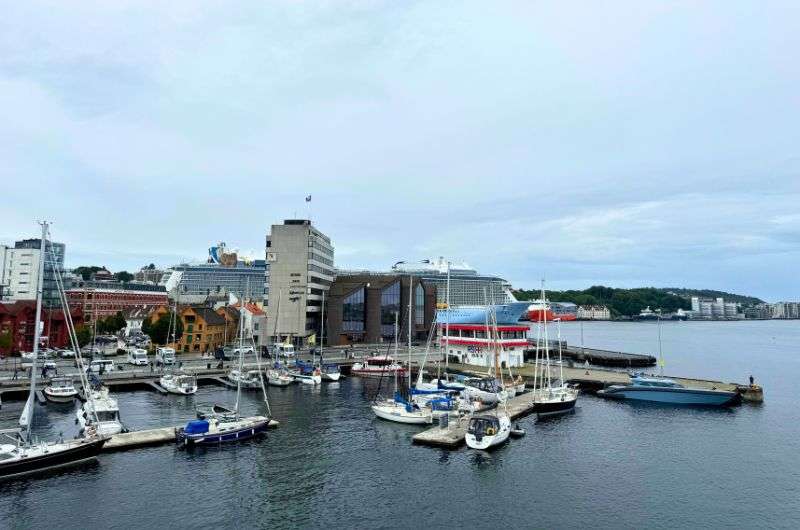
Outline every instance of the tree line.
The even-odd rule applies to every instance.
[[[624,289],[601,286],[593,286],[584,290],[546,291],[546,296],[550,302],[571,302],[581,306],[602,305],[608,307],[613,316],[632,316],[637,315],[648,306],[653,310],[660,309],[664,312],[674,312],[680,309],[688,310],[692,308],[689,300],[680,296],[670,293],[663,289],[655,288],[644,288]],[[518,290],[513,292],[520,301],[540,299],[540,290]]]

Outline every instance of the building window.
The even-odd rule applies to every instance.
[[[395,332],[394,328],[395,320],[395,315],[400,311],[400,282],[397,281],[382,290],[381,297],[381,334],[385,337],[393,337]]]
[[[343,302],[343,318],[342,327],[343,331],[350,331],[363,332],[365,328],[365,289],[361,288],[346,297]]]
[[[417,284],[415,291],[415,309],[415,324],[419,326],[424,325],[425,296],[424,289],[421,284]]]

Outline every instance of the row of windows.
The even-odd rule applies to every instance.
[[[484,339],[493,337],[491,331],[487,334],[486,330],[461,330],[449,329],[449,338],[473,338]],[[516,339],[526,339],[526,331],[501,331],[499,334],[501,340]],[[443,330],[442,329],[444,335],[444,328]]]
[[[320,251],[329,256],[333,257],[333,250],[315,240],[310,239],[308,245],[309,247]]]
[[[329,259],[325,257],[320,254],[312,252],[308,252],[308,259],[317,261],[325,264],[331,267],[333,267],[333,260]]]
[[[334,276],[334,271],[330,269],[323,268],[316,265],[310,264],[308,264],[308,271],[311,272],[316,272],[330,276]]]

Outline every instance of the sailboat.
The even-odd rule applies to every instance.
[[[563,378],[562,351],[560,329],[560,319],[556,319],[558,327],[559,377],[558,384],[554,384],[551,377],[550,350],[547,323],[544,313],[541,312],[537,332],[534,380],[532,395],[533,411],[540,415],[549,415],[562,414],[573,410],[578,397],[578,390],[567,385]],[[544,284],[542,280],[541,299],[546,302]],[[544,347],[543,353],[540,346],[543,341]]]
[[[631,383],[627,385],[613,385],[596,393],[600,396],[607,398],[674,405],[709,407],[728,407],[739,404],[741,400],[741,396],[738,392],[721,390],[687,387],[671,379],[664,377],[663,370],[664,365],[661,335],[661,317],[660,310],[656,312],[658,320],[658,337],[660,373],[659,377],[650,377],[639,374],[631,376]]]
[[[376,400],[371,406],[372,411],[378,418],[399,423],[412,424],[430,424],[433,420],[432,411],[424,409],[412,401],[406,400],[400,393],[398,388],[397,371],[394,371],[394,384],[395,390],[393,398],[388,399]],[[394,349],[396,358],[398,346],[398,322],[399,314],[395,313],[395,340]]]
[[[321,317],[320,348],[319,347],[320,361],[320,368],[322,380],[334,382],[338,381],[342,375],[338,364],[325,364],[323,361],[323,351],[325,336],[324,338],[325,322],[325,291],[323,290],[322,294]]]
[[[40,327],[42,304],[44,267],[47,248],[48,231],[49,223],[41,222],[42,231],[39,261],[39,273],[37,277],[37,290],[32,364],[29,395],[19,420],[19,428],[0,430],[0,440],[11,443],[0,443],[0,478],[9,478],[74,465],[95,459],[109,438],[99,436],[96,432],[84,438],[71,440],[43,441],[38,440],[30,433],[34,414],[37,372],[36,363],[39,351],[41,332]],[[66,299],[57,269],[54,265],[60,298],[64,308],[69,334],[80,370],[84,367]]]
[[[506,408],[506,399],[501,393],[501,401],[502,409],[498,408],[494,414],[475,414],[470,419],[465,436],[466,445],[473,449],[486,450],[499,445],[507,441],[511,431],[511,421]],[[494,314],[494,305],[489,308],[493,324],[491,336],[494,355],[494,367],[496,380],[502,385],[502,372],[500,368],[499,354],[500,349],[496,318]]]
[[[191,395],[196,393],[198,388],[196,376],[181,372],[175,373],[175,362],[172,362],[170,372],[163,374],[159,381],[160,386],[170,393],[181,395]],[[178,303],[177,296],[171,316],[168,328],[167,337],[172,337],[172,343],[176,345],[177,325],[177,315]]]
[[[260,365],[260,357],[257,353],[256,359],[262,393],[268,415],[249,418],[241,418],[240,413],[240,402],[242,386],[241,379],[237,380],[237,391],[235,404],[230,413],[215,414],[212,407],[210,415],[204,418],[189,421],[185,427],[176,430],[176,441],[179,447],[208,446],[251,439],[267,431],[270,421],[269,404]],[[239,363],[238,370],[240,374],[244,372],[244,318],[240,315],[239,346]],[[244,311],[244,303],[241,310]]]

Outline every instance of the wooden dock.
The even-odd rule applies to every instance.
[[[612,384],[630,384],[631,380],[627,372],[618,371],[596,368],[580,368],[564,366],[561,370],[565,381],[588,390],[598,390]],[[757,403],[763,402],[763,390],[760,386],[681,377],[667,375],[665,376],[687,386],[706,389],[714,389],[740,392],[743,401]],[[488,373],[486,367],[451,363],[449,366],[451,371],[469,375],[484,376]],[[522,377],[529,383],[533,381],[535,365],[527,364],[521,367],[513,369],[513,373]],[[550,373],[551,379],[558,379],[561,373],[558,366],[550,366]]]
[[[161,445],[175,442],[176,438],[176,429],[184,426],[183,425],[176,427],[167,427],[136,431],[114,435],[111,438],[104,446],[103,452],[114,452],[156,445]],[[276,420],[271,420],[269,424],[269,428],[276,428],[280,423]],[[264,417],[258,416],[246,419],[251,420],[265,419]]]
[[[419,433],[413,436],[412,441],[417,444],[451,448],[455,448],[464,443],[467,428],[469,420],[469,416],[464,416],[452,421],[447,428],[442,428],[435,426]],[[506,401],[506,409],[510,418],[513,420],[531,413],[533,409],[531,393],[527,392]],[[497,409],[485,412],[484,414],[495,414]]]

